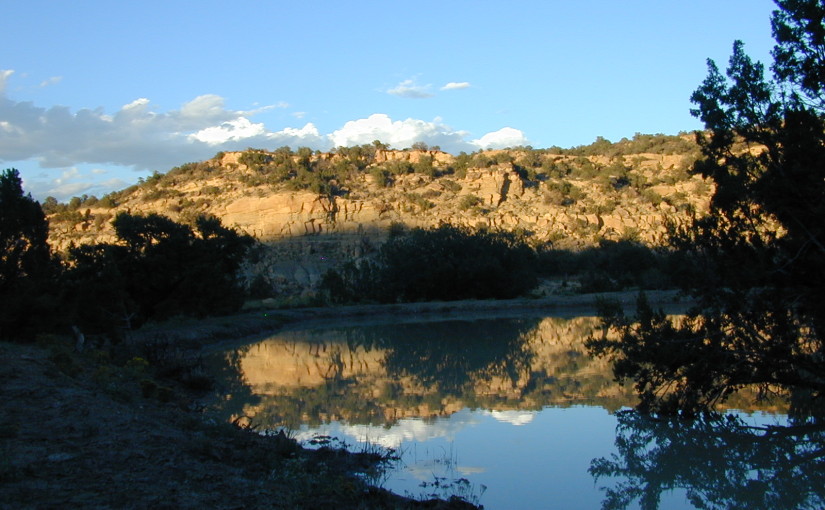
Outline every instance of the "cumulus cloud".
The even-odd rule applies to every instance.
[[[184,104],[177,110],[156,112],[148,98],[138,98],[126,104],[113,114],[106,114],[100,109],[81,109],[74,113],[66,106],[39,107],[30,102],[16,102],[0,94],[0,126],[5,134],[0,139],[0,161],[36,160],[44,167],[67,167],[78,163],[115,164],[142,170],[165,169],[183,162],[208,158],[217,142],[227,145],[250,138],[268,138],[262,125],[254,124],[240,112],[226,109],[223,98],[215,95],[202,95]],[[10,72],[0,74],[4,84]]]
[[[528,145],[530,143],[522,131],[509,127],[505,127],[501,129],[486,134],[480,138],[472,141],[471,143],[482,149],[500,149],[512,147]]]
[[[439,146],[444,150],[449,152],[472,151],[479,148],[472,143],[464,140],[468,133],[464,131],[457,131],[442,123],[437,119],[432,122],[409,118],[402,121],[393,121],[387,114],[373,114],[366,118],[348,122],[340,129],[329,135],[333,147],[367,144],[375,140],[379,140],[396,149],[409,148],[414,142],[424,142],[431,146]]]
[[[468,88],[471,86],[469,82],[450,82],[441,87],[441,91],[455,90],[459,90]]]
[[[387,90],[387,94],[395,95],[400,97],[418,99],[429,98],[435,96],[430,92],[431,86],[429,85],[420,85],[411,79],[403,81],[391,89]]]
[[[257,123],[253,123],[245,117],[235,119],[224,122],[217,126],[208,127],[190,135],[190,139],[192,139],[212,145],[223,144],[227,142],[250,138],[265,134],[265,129],[263,124]]]
[[[395,120],[381,113],[350,121],[330,133],[321,133],[313,123],[307,123],[302,127],[288,127],[275,131],[250,119],[252,114],[266,109],[287,107],[285,103],[261,107],[251,111],[228,110],[222,97],[215,95],[201,95],[173,110],[159,111],[148,98],[138,98],[125,104],[113,113],[104,112],[102,108],[73,110],[65,106],[40,107],[31,102],[11,100],[5,93],[7,83],[14,71],[0,69],[0,162],[36,161],[41,168],[64,169],[86,164],[107,167],[129,168],[147,173],[153,170],[163,171],[186,162],[207,159],[219,151],[243,150],[248,147],[275,148],[282,146],[298,147],[305,146],[317,150],[328,150],[335,147],[368,144],[377,139],[397,149],[409,148],[416,142],[423,142],[451,153],[470,152],[483,148],[501,148],[528,144],[525,135],[517,129],[506,127],[471,140],[468,132],[454,129],[438,118],[429,121],[411,118]],[[43,193],[62,196],[70,192],[84,193],[105,181],[106,177],[89,171],[77,176],[52,175],[51,180],[40,179],[33,183],[42,192],[31,191],[39,197]],[[294,116],[301,118],[305,113],[299,112]],[[412,89],[418,87],[408,81]],[[117,184],[109,179],[108,185]]]

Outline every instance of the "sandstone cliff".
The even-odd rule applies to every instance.
[[[211,160],[178,167],[125,190],[50,217],[52,246],[61,251],[72,244],[114,240],[110,219],[119,212],[157,212],[185,222],[200,214],[210,214],[268,244],[270,251],[260,251],[249,272],[264,274],[271,280],[298,287],[313,283],[325,269],[347,258],[359,257],[381,243],[391,226],[428,227],[443,223],[526,232],[535,243],[551,243],[559,248],[589,246],[601,239],[634,238],[655,246],[663,241],[667,223],[680,223],[708,209],[712,185],[686,171],[695,156],[687,137],[665,137],[668,143],[678,142],[681,151],[632,152],[631,148],[614,143],[611,154],[586,152],[519,149],[455,156],[437,151],[393,151],[368,147],[341,150],[333,154],[288,150],[221,153]]]

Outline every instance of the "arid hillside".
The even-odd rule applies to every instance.
[[[699,152],[691,134],[677,136],[641,135],[615,143],[600,139],[588,146],[571,149],[545,149],[519,148],[452,155],[418,144],[414,150],[388,150],[381,142],[324,153],[283,148],[272,151],[251,149],[242,152],[220,153],[208,161],[186,164],[152,176],[134,186],[102,197],[79,197],[64,205],[48,199],[44,207],[49,215],[52,246],[59,251],[74,244],[114,240],[111,219],[119,212],[164,214],[178,221],[189,222],[201,214],[213,215],[264,242],[269,250],[259,250],[250,269],[251,273],[266,273],[269,280],[285,279],[304,286],[340,260],[357,257],[377,246],[392,228],[436,226],[441,223],[522,231],[535,242],[566,248],[592,246],[600,240],[635,239],[654,246],[663,242],[667,222],[683,223],[690,214],[706,212],[713,186],[688,172]]]
[[[690,136],[638,135],[633,140],[611,143],[602,139],[589,146],[566,150],[519,148],[454,156],[437,150],[385,150],[380,143],[323,153],[283,148],[271,152],[258,150],[217,154],[213,159],[174,168],[165,174],[157,173],[136,185],[101,198],[78,197],[66,205],[46,205],[52,227],[52,241],[57,247],[111,238],[110,219],[120,211],[160,213],[185,222],[199,214],[212,214],[265,242],[310,234],[385,231],[393,223],[415,226],[432,226],[441,222],[529,232],[536,240],[564,246],[587,245],[601,239],[636,238],[652,244],[660,242],[665,220],[678,221],[689,211],[704,212],[712,189],[698,177],[689,177],[687,170],[699,153]]]

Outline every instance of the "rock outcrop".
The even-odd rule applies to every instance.
[[[532,155],[533,167],[516,164],[531,155],[522,151],[493,151],[481,154],[477,165],[465,163],[456,171],[457,158],[438,151],[403,151],[375,150],[369,161],[359,160],[357,165],[338,154],[313,154],[303,161],[296,155],[286,157],[291,170],[277,166],[277,152],[223,153],[212,160],[183,167],[119,193],[116,206],[105,208],[96,203],[72,214],[51,217],[51,244],[59,251],[72,244],[114,241],[110,218],[122,211],[134,213],[157,212],[183,222],[208,213],[270,245],[272,251],[256,266],[271,278],[299,286],[314,283],[326,268],[380,244],[394,223],[410,227],[431,227],[442,223],[525,232],[537,243],[549,242],[558,247],[583,247],[604,239],[634,238],[652,245],[663,243],[667,224],[687,221],[691,214],[707,211],[712,187],[700,178],[686,175],[682,155],[638,154],[619,159],[602,156]],[[312,191],[310,185],[290,185],[290,180],[272,180],[280,172],[301,173],[300,164],[328,168],[345,168],[346,178],[334,177],[327,185],[339,190],[335,193]],[[380,182],[373,170],[394,169],[389,182]],[[589,168],[590,178],[582,172],[566,175],[557,168],[577,168]],[[609,168],[621,160],[620,176],[611,175]]]

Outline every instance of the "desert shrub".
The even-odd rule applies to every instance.
[[[472,194],[468,194],[461,197],[459,201],[458,206],[459,210],[465,211],[469,209],[483,205],[483,200],[477,196]]]
[[[577,187],[570,182],[565,180],[549,180],[544,182],[544,199],[546,203],[561,206],[568,206],[573,204],[584,197],[583,192]]]
[[[651,189],[646,189],[641,192],[641,196],[650,203],[655,206],[659,206],[663,199],[661,195]]]
[[[492,157],[488,154],[480,151],[474,154],[472,161],[471,166],[477,168],[488,168],[496,165],[497,161]]]
[[[462,189],[461,185],[454,181],[449,179],[443,179],[439,182],[445,190],[454,193],[458,193]]]
[[[407,161],[395,160],[386,162],[383,166],[391,175],[403,175],[413,173],[414,171],[413,165]]]
[[[432,208],[436,205],[428,200],[420,194],[416,193],[405,193],[404,196],[407,201],[413,204],[419,208],[419,210],[424,211]]]
[[[433,156],[422,156],[413,166],[414,172],[426,175],[430,177],[435,177],[437,174],[437,170],[433,164]]]
[[[456,178],[463,179],[466,175],[467,170],[472,164],[474,157],[462,151],[459,155],[454,158],[448,173],[455,174]]]
[[[389,171],[385,168],[380,166],[376,166],[371,168],[369,173],[373,178],[376,185],[382,188],[388,187],[392,184],[391,175]]]

